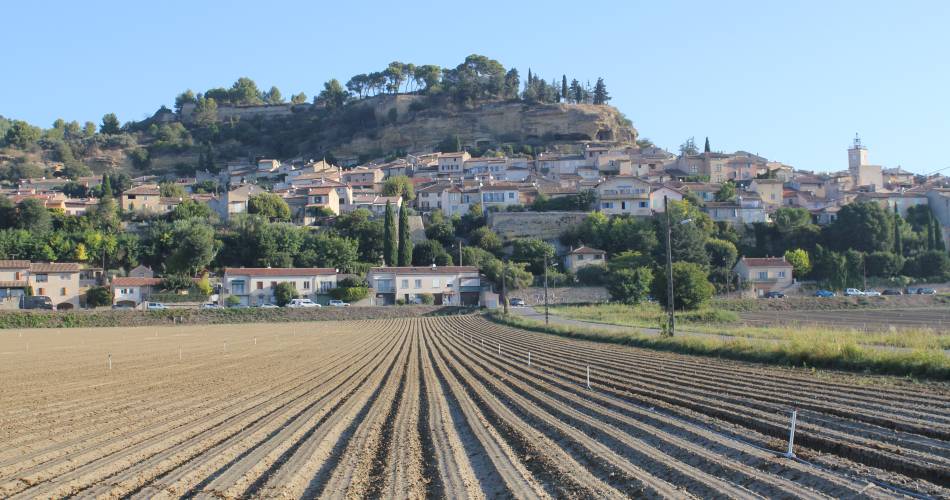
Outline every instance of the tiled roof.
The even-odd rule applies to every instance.
[[[410,267],[379,267],[371,268],[370,273],[387,273],[410,274],[454,273],[478,272],[478,268],[474,266],[438,266],[434,267],[426,266],[412,266]]]
[[[751,258],[742,257],[741,261],[748,267],[792,267],[792,265],[785,260],[784,257]]]
[[[30,266],[30,261],[26,260],[0,260],[0,269],[28,269]]]
[[[584,246],[579,247],[570,252],[570,254],[605,254],[606,252],[602,250],[592,248]]]
[[[163,279],[162,278],[132,277],[114,277],[112,280],[112,287],[123,286],[156,286],[162,283]]]
[[[327,275],[335,275],[337,271],[333,268],[225,268],[225,275],[265,276],[304,276]]]
[[[49,273],[78,272],[81,270],[81,266],[77,263],[32,263],[30,266],[30,272]]]
[[[160,194],[160,188],[155,185],[142,185],[131,188],[127,190],[122,193],[124,195],[156,195]]]

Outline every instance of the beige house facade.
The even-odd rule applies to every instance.
[[[24,295],[44,296],[49,297],[54,307],[58,310],[74,309],[80,307],[81,287],[80,280],[81,266],[77,263],[51,263],[31,262],[27,260],[2,260],[0,264],[0,298],[16,299]]]
[[[420,303],[425,294],[431,295],[436,305],[479,305],[481,288],[480,275],[476,266],[447,266],[413,267],[384,267],[372,268],[366,277],[373,292],[374,305],[393,305],[397,300],[409,303]]]
[[[793,266],[782,257],[751,258],[742,257],[733,268],[741,283],[747,283],[756,296],[761,296],[770,291],[780,291],[790,288],[793,284]]]
[[[274,289],[281,283],[292,283],[301,298],[308,298],[316,302],[337,286],[337,271],[332,268],[225,268],[223,281],[225,295],[237,297],[242,305],[251,306],[258,306],[266,304],[275,304]]]

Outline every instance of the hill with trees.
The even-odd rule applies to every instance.
[[[304,92],[293,93],[288,100],[275,85],[265,90],[250,78],[241,77],[229,87],[210,88],[202,92],[184,91],[175,98],[173,108],[163,106],[147,120],[122,123],[114,113],[106,113],[99,123],[58,120],[46,129],[21,121],[0,117],[0,181],[54,174],[72,178],[117,170],[133,175],[160,173],[192,174],[196,170],[218,171],[227,161],[257,156],[319,158],[346,164],[446,148],[444,144],[450,141],[471,151],[475,156],[505,152],[536,152],[562,144],[584,141],[635,142],[637,134],[630,121],[609,104],[610,97],[602,77],[592,85],[564,75],[546,80],[529,70],[523,80],[519,72],[483,55],[471,55],[454,68],[394,61],[381,70],[355,75],[344,82],[334,79],[327,81],[311,100]]]

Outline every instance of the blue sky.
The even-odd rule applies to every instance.
[[[526,75],[528,68],[545,78],[576,77],[582,81],[604,77],[615,105],[632,120],[642,135],[673,151],[686,137],[695,136],[699,144],[708,135],[714,150],[746,150],[805,169],[832,170],[847,168],[846,150],[855,132],[861,133],[872,162],[923,173],[950,166],[943,147],[950,132],[950,1],[881,2],[877,1],[559,2],[423,2],[211,1],[93,2],[13,2],[4,6],[7,74],[0,78],[0,114],[48,127],[57,118],[98,121],[105,112],[116,112],[122,121],[144,118],[183,90],[228,86],[239,76],[250,76],[263,88],[278,85],[285,97],[302,90],[312,97],[331,76],[344,81],[354,74],[383,68],[392,60],[453,66],[473,52],[490,56]]]

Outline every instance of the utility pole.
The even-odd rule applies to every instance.
[[[673,337],[675,329],[674,302],[673,274],[672,265],[671,236],[671,220],[668,202],[668,197],[664,195],[664,211],[666,216],[667,228],[666,235],[668,279],[668,303],[667,307],[668,311],[668,325],[669,335]]]
[[[549,324],[548,296],[548,267],[546,254],[545,253],[543,262],[544,264],[544,293],[545,315],[545,325]]]
[[[462,253],[462,243],[459,239],[458,244],[458,245],[459,266],[465,265],[463,264]]]
[[[507,259],[503,260],[502,279],[502,298],[504,314],[507,315],[508,313],[508,305],[506,285],[506,277],[508,264]]]

